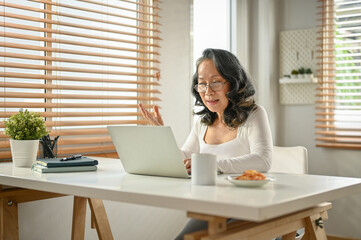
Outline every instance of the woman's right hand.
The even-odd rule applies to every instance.
[[[184,165],[189,175],[191,172],[191,158],[187,158],[187,159],[182,160],[184,161]]]
[[[164,124],[164,123],[160,114],[159,115],[159,110],[157,106],[155,106],[153,107],[154,111],[154,115],[149,112],[149,111],[144,108],[142,104],[138,104],[138,105],[143,116],[143,117],[149,121],[151,125],[158,126],[163,126]]]

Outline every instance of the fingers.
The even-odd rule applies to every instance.
[[[153,108],[155,113],[155,117],[156,117],[159,123],[159,124],[163,126],[164,124],[164,123],[161,116],[159,112],[159,110],[158,106],[154,106]]]
[[[148,120],[149,121],[151,125],[159,126],[160,125],[164,125],[163,121],[159,113],[158,107],[154,106],[155,115],[154,113],[154,115],[144,108],[142,104],[138,104],[140,110],[144,118]]]
[[[184,161],[184,165],[188,173],[192,172],[191,171],[191,159],[189,158],[182,160]]]
[[[140,110],[144,118],[148,118],[146,116],[146,111],[143,106],[142,104],[138,104]]]

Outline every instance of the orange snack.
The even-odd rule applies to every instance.
[[[235,178],[237,180],[263,180],[267,177],[261,173],[257,172],[259,171],[253,170],[245,170],[243,174]]]

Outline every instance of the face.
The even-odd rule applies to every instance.
[[[211,112],[216,112],[219,116],[222,115],[227,106],[229,102],[225,94],[229,91],[230,83],[220,75],[215,66],[212,60],[205,60],[198,66],[198,84],[203,84],[207,85],[206,92],[202,93],[199,93],[204,104]],[[209,84],[215,82],[220,82],[224,84],[221,90],[217,91],[212,90]]]

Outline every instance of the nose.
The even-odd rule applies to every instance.
[[[214,92],[208,83],[206,86],[206,90],[205,94],[209,95],[214,93]]]

